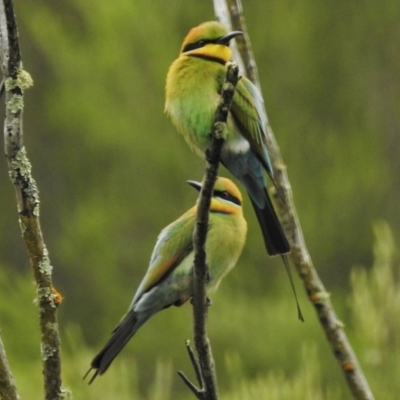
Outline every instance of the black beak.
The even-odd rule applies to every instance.
[[[202,187],[202,184],[196,181],[189,180],[186,182],[198,191],[200,191]]]
[[[229,45],[230,40],[239,35],[243,34],[243,32],[241,31],[233,31],[218,39],[216,43],[219,44],[225,45]]]

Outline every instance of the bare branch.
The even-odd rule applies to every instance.
[[[199,369],[189,348],[188,349],[201,389],[197,389],[181,371],[179,375],[198,398],[206,400],[218,400],[218,391],[214,361],[212,355],[210,342],[207,336],[206,327],[207,310],[209,303],[207,299],[205,287],[208,273],[206,263],[205,245],[208,227],[209,209],[213,190],[217,175],[221,150],[226,136],[226,122],[230,106],[238,79],[238,67],[236,63],[228,63],[226,79],[221,92],[221,98],[216,111],[211,138],[211,144],[206,153],[206,167],[201,191],[199,197],[195,228],[193,237],[195,257],[194,262],[193,304],[194,332],[194,340],[198,358]]]
[[[230,28],[233,27],[243,32],[243,35],[239,35],[235,37],[235,43],[230,44],[233,50],[235,62],[238,62],[240,72],[241,71],[246,71],[246,75],[256,86],[260,87],[257,66],[253,54],[249,37],[247,31],[242,6],[240,1],[230,0],[223,1],[219,0],[213,0],[216,17],[221,23]]]
[[[226,1],[217,0],[213,0],[214,7],[216,18],[224,25],[229,28],[231,28],[231,21],[230,23],[231,18],[229,9]],[[238,65],[240,71],[245,71],[245,66],[238,50],[237,44],[239,39],[240,35],[235,37],[235,41],[231,41],[229,45],[233,52],[233,58]]]
[[[183,372],[179,370],[178,373],[178,374],[186,385],[187,385],[189,389],[193,392],[197,399],[203,400],[205,395],[203,390],[202,389],[198,389]]]
[[[210,343],[206,333],[207,303],[205,287],[207,276],[206,255],[204,251],[208,226],[209,209],[213,190],[217,175],[221,150],[226,136],[226,122],[230,106],[238,79],[238,68],[236,64],[230,63],[227,71],[226,80],[222,88],[221,97],[216,113],[211,140],[210,148],[206,151],[207,162],[201,190],[198,205],[194,235],[194,253],[195,251],[194,266],[193,304],[194,314],[194,339],[205,386],[206,399],[213,400],[218,399],[217,385],[214,362],[212,356]]]
[[[186,343],[185,343],[188,353],[190,359],[192,364],[195,371],[197,380],[201,387],[204,387],[204,384],[200,366],[198,361],[196,358],[192,348],[190,345],[190,341],[186,340]]]
[[[350,389],[355,399],[366,400],[372,400],[374,397],[353,350],[343,329],[343,325],[338,318],[330,301],[329,296],[313,265],[310,255],[307,249],[295,207],[290,184],[287,174],[285,165],[282,159],[279,148],[269,124],[267,124],[266,133],[268,147],[274,169],[274,176],[278,192],[284,194],[284,203],[280,200],[279,196],[275,196],[281,212],[282,222],[291,245],[291,258],[299,275],[302,280],[307,293],[315,309],[326,336],[331,345],[332,351],[338,361]],[[243,44],[238,44],[241,59],[244,60],[245,73],[256,85],[260,86],[257,73],[256,64],[251,49],[250,42],[244,20],[243,12],[240,0],[227,0],[228,5],[222,0],[214,0],[215,9],[218,19],[224,24],[230,27],[232,22],[232,29],[244,31],[243,37],[237,37],[236,41],[243,40]],[[226,12],[222,11],[224,7],[229,10],[228,18]]]
[[[0,336],[0,398],[3,400],[19,400],[20,396],[18,395],[17,391],[11,371],[7,360],[3,343]]]
[[[61,298],[52,286],[51,267],[47,249],[43,240],[39,219],[39,195],[36,183],[31,174],[31,166],[23,144],[22,117],[24,90],[33,84],[30,74],[23,70],[20,56],[17,27],[14,13],[12,0],[3,0],[0,5],[0,46],[1,64],[5,85],[6,114],[4,126],[5,152],[9,168],[9,174],[16,193],[19,221],[36,283],[41,333],[41,344],[45,394],[46,400],[61,399],[61,372],[59,338],[56,310]]]

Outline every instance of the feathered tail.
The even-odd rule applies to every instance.
[[[138,322],[137,313],[132,310],[130,310],[114,330],[111,337],[101,351],[94,358],[91,363],[91,367],[85,375],[83,379],[85,379],[92,369],[96,370],[89,382],[90,385],[97,376],[98,375],[102,375],[109,367],[116,357],[121,351],[142,324],[145,321]]]
[[[264,241],[269,256],[282,255],[290,252],[290,246],[279,220],[273,207],[272,203],[266,190],[264,187],[264,194],[265,204],[264,208],[260,208],[254,200],[249,195],[263,235]]]

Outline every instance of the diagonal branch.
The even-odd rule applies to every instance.
[[[53,287],[51,273],[52,269],[42,234],[39,219],[39,195],[37,185],[31,174],[31,166],[23,144],[22,117],[24,90],[33,84],[29,74],[22,69],[18,38],[18,34],[12,0],[3,0],[0,5],[0,46],[1,66],[5,82],[6,115],[4,125],[5,153],[9,168],[9,174],[16,193],[19,221],[36,283],[41,333],[41,345],[45,392],[46,400],[61,399],[61,371],[59,339],[56,311],[60,300],[60,296]]]
[[[331,303],[327,292],[313,265],[310,255],[307,249],[293,200],[292,192],[285,165],[282,159],[279,148],[269,124],[267,122],[266,133],[268,147],[274,169],[274,176],[278,191],[284,195],[284,202],[280,201],[279,196],[276,195],[282,218],[282,222],[291,244],[291,258],[302,281],[311,302],[315,309],[321,325],[330,344],[334,355],[337,359],[354,398],[362,400],[372,400],[374,397],[344,330],[343,325],[337,316]],[[246,75],[260,88],[256,66],[251,49],[250,41],[248,36],[240,0],[227,0],[228,5],[224,0],[214,0],[215,13],[222,23],[230,28],[232,20],[233,29],[244,31],[244,36],[236,38],[244,41],[238,44],[239,56],[244,62]]]
[[[200,383],[204,382],[204,388],[199,389],[205,396],[197,398],[202,398],[206,400],[217,400],[218,396],[217,383],[214,362],[212,355],[210,342],[207,336],[206,326],[207,310],[207,300],[205,287],[208,273],[206,263],[205,245],[208,227],[208,221],[210,204],[213,190],[217,175],[221,150],[226,137],[226,122],[230,106],[238,79],[238,68],[236,63],[229,63],[227,71],[226,79],[221,92],[221,98],[216,111],[210,147],[206,152],[206,166],[203,181],[202,188],[200,192],[196,220],[196,224],[193,237],[195,257],[194,260],[194,278],[193,291],[194,341],[201,372],[201,376]],[[181,373],[180,375],[187,385],[188,384]]]

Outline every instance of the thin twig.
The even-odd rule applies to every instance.
[[[274,177],[278,192],[284,194],[284,202],[280,201],[279,196],[276,198],[281,212],[282,222],[291,245],[291,259],[303,283],[309,297],[316,311],[317,315],[332,349],[334,355],[338,361],[354,398],[361,400],[373,400],[374,397],[353,350],[343,329],[343,325],[337,317],[326,290],[314,267],[306,246],[294,203],[290,184],[284,163],[281,156],[279,148],[269,124],[267,122],[266,133],[268,147],[274,169]],[[260,88],[256,66],[251,49],[250,41],[248,36],[240,0],[227,0],[228,5],[222,0],[214,0],[215,11],[220,22],[231,28],[232,20],[232,29],[244,31],[244,45],[238,46],[241,57],[244,61],[245,68],[244,73]],[[227,13],[223,10],[229,9],[230,19],[225,18]]]
[[[45,400],[61,399],[61,369],[59,339],[56,311],[61,296],[53,289],[51,273],[52,269],[42,234],[39,219],[39,195],[36,183],[31,174],[31,166],[23,144],[22,115],[24,90],[33,84],[28,73],[23,70],[20,55],[17,29],[12,0],[3,0],[0,6],[0,45],[1,65],[5,83],[6,116],[4,124],[5,146],[5,153],[9,168],[9,174],[16,193],[19,221],[36,283],[41,333],[41,344],[45,394]]]
[[[198,389],[190,380],[184,373],[183,371],[178,370],[178,374],[181,378],[183,381],[196,397],[196,398],[200,400],[204,400],[204,392],[202,389]]]
[[[178,371],[178,374],[191,391],[193,392],[198,399],[203,400],[205,395],[204,386],[204,382],[203,380],[201,368],[197,359],[190,344],[190,340],[185,340],[185,344],[190,360],[195,371],[196,377],[198,382],[200,386],[200,389],[196,387],[182,371]]]
[[[0,398],[3,400],[19,400],[20,396],[18,395],[17,391],[11,371],[7,360],[5,351],[3,343],[0,335]]]
[[[195,346],[201,371],[194,365],[197,377],[202,387],[198,390],[181,371],[181,377],[198,398],[206,400],[218,400],[218,391],[214,361],[212,355],[210,342],[207,336],[206,325],[208,302],[206,296],[205,286],[208,274],[206,263],[205,245],[208,227],[209,209],[213,190],[217,175],[221,150],[226,136],[226,122],[230,106],[238,79],[238,67],[236,63],[228,63],[226,79],[221,92],[221,98],[216,111],[210,145],[206,152],[206,165],[202,187],[199,197],[195,228],[193,237],[195,257],[194,262],[193,305],[193,316],[194,322],[193,326]]]
[[[199,364],[198,360],[197,360],[189,341],[187,339],[185,343],[189,357],[192,363],[193,367],[195,371],[196,377],[198,382],[201,387],[204,387],[204,384],[202,375],[201,368]]]

